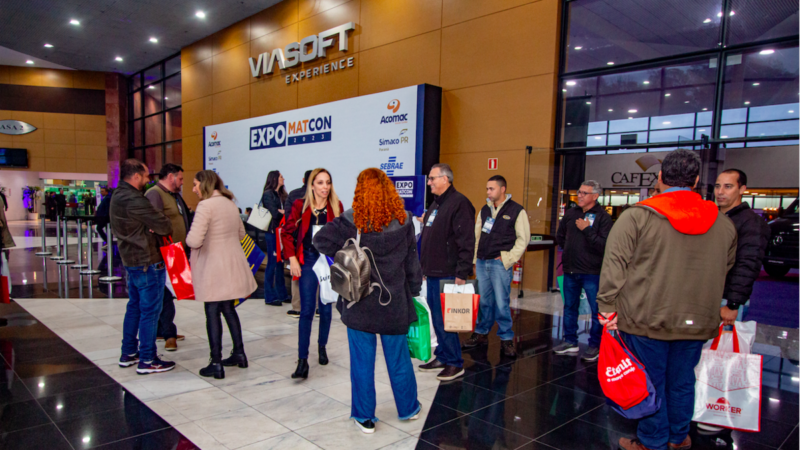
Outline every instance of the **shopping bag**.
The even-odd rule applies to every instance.
[[[255,204],[250,215],[248,218],[247,223],[263,231],[268,231],[270,225],[272,220],[272,215],[270,211],[259,204]]]
[[[737,334],[737,326],[734,326],[731,334],[733,351],[719,351],[721,339],[715,338],[710,348],[702,350],[701,360],[694,369],[696,378],[694,414],[692,420],[702,424],[718,426],[743,431],[760,432],[760,418],[762,367],[762,355],[744,353]]]
[[[444,330],[450,332],[455,332],[474,331],[478,313],[480,296],[475,293],[474,286],[470,284],[461,285],[449,284],[445,284],[443,291],[440,295],[444,326]]]
[[[410,351],[412,357],[425,362],[429,362],[433,354],[433,349],[436,345],[436,337],[432,325],[431,313],[425,298],[415,297],[413,301],[418,319],[410,325],[407,337]]]
[[[330,267],[333,263],[333,259],[324,255],[320,255],[313,267],[313,269],[319,280],[319,291],[320,303],[327,304],[335,303],[340,295],[332,289],[330,278]]]
[[[2,269],[0,272],[0,303],[6,304],[10,303],[11,283],[10,276],[10,272],[7,259],[4,252],[0,249],[0,254]]]
[[[721,325],[719,334],[716,338],[708,340],[703,346],[704,349],[710,349],[713,345],[713,349],[718,351],[735,352],[749,354],[752,350],[753,345],[755,341],[757,322],[753,321],[743,322],[736,321],[734,327],[731,331],[725,330]],[[739,350],[735,351],[734,346],[734,336],[738,337],[736,341]]]
[[[588,297],[584,289],[581,289],[580,301],[579,306],[579,315],[591,315],[592,311],[588,301]],[[562,301],[564,301],[563,275],[557,276],[557,282],[561,293]]]
[[[249,235],[246,235],[240,242],[244,253],[251,271],[254,275],[259,269],[266,256],[256,244]],[[234,307],[237,307],[244,302],[247,298],[241,298],[234,301]]]
[[[175,292],[175,295],[178,300],[194,300],[195,298],[192,282],[191,271],[186,253],[181,242],[174,243],[171,238],[164,238],[165,245],[160,248],[166,268],[168,278]]]

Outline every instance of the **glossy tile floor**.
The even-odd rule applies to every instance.
[[[189,301],[176,302],[178,332],[187,336],[176,353],[165,352],[159,342],[159,353],[179,364],[173,372],[143,376],[117,366],[126,293],[120,282],[110,292],[71,270],[34,256],[35,248],[10,251],[12,272],[28,282],[13,286],[16,303],[0,306],[0,316],[10,319],[8,326],[0,328],[0,352],[7,366],[0,389],[2,448],[68,448],[217,449],[411,448],[434,449],[615,449],[620,436],[635,436],[635,422],[621,418],[606,407],[597,379],[596,364],[584,364],[576,357],[555,355],[551,348],[561,342],[562,330],[558,295],[528,294],[514,304],[514,327],[520,356],[516,361],[500,357],[499,344],[493,334],[489,346],[464,353],[467,375],[459,380],[440,384],[432,374],[416,373],[423,413],[419,421],[400,422],[397,418],[385,365],[379,355],[376,372],[379,423],[375,435],[364,435],[348,420],[350,396],[349,361],[345,328],[335,312],[328,348],[331,365],[318,366],[313,344],[309,380],[290,380],[296,357],[297,321],[284,315],[288,307],[270,307],[253,298],[239,307],[250,368],[229,368],[223,381],[200,377],[196,372],[208,362],[208,348],[202,305]],[[783,333],[768,329],[755,349],[764,355],[761,433],[730,432],[706,438],[691,430],[695,449],[798,449],[798,370],[796,354],[782,343],[797,339],[795,329]],[[119,272],[118,259],[114,257],[113,271]],[[581,348],[585,347],[586,335],[581,333]],[[226,335],[224,353],[231,348]],[[46,272],[49,284],[42,284]]]

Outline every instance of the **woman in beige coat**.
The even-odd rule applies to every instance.
[[[256,290],[257,285],[240,243],[246,233],[232,194],[224,185],[220,177],[214,171],[206,170],[197,173],[193,181],[193,191],[200,199],[190,230],[186,238],[186,245],[193,249],[191,255],[192,277],[196,301],[205,302],[207,330],[211,354],[209,366],[200,370],[200,375],[220,379],[224,378],[224,366],[249,367],[244,350],[240,322],[234,306],[234,300],[241,298],[246,298]],[[220,312],[224,317],[231,334],[234,346],[230,357],[222,360],[222,331]]]

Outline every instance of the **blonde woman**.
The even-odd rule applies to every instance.
[[[312,245],[312,237],[326,224],[342,213],[343,206],[334,190],[330,174],[326,169],[318,168],[313,171],[309,177],[305,198],[296,200],[292,206],[290,215],[286,220],[281,233],[285,256],[289,257],[292,276],[299,277],[301,308],[299,328],[298,361],[296,371],[292,374],[292,378],[308,378],[308,358],[312,323],[316,308],[318,308],[320,319],[318,343],[319,347],[319,365],[325,365],[329,362],[326,351],[326,346],[330,329],[332,308],[330,304],[320,304],[318,294],[318,279],[312,268],[321,254]]]
[[[209,366],[200,370],[200,375],[220,379],[225,377],[223,366],[249,367],[244,350],[240,322],[234,306],[234,300],[247,297],[258,288],[240,243],[246,234],[231,192],[225,187],[220,177],[213,171],[205,170],[195,174],[193,191],[200,200],[185,244],[193,249],[191,256],[192,279],[196,300],[205,303],[206,324],[211,354]],[[220,314],[223,315],[231,334],[233,349],[230,357],[222,360],[222,330]]]

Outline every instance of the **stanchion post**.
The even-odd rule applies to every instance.
[[[57,234],[56,251],[56,255],[49,258],[52,260],[60,260],[64,259],[61,253],[61,217],[57,213],[57,228],[56,226]]]
[[[62,223],[63,247],[63,259],[59,260],[57,264],[61,265],[72,264],[76,261],[69,259],[68,250],[68,243],[67,222],[66,217]]]
[[[52,252],[47,251],[46,246],[46,241],[45,232],[46,228],[45,221],[45,215],[40,213],[41,223],[41,251],[34,254],[37,256],[48,256],[52,255]]]
[[[82,222],[80,218],[76,219],[78,228],[77,232],[78,240],[78,251],[77,264],[71,266],[72,269],[82,269],[87,267],[83,262],[83,245],[82,226]]]
[[[82,275],[92,275],[101,273],[101,270],[94,269],[93,264],[93,247],[92,249],[93,241],[93,234],[91,230],[91,222],[87,222],[88,246],[88,253],[87,257],[88,259],[87,264],[88,264],[86,269],[79,272]],[[91,291],[91,276],[90,278],[90,293]]]
[[[113,237],[110,222],[107,226],[107,232],[106,232],[108,240],[107,259],[108,275],[103,277],[99,277],[98,281],[104,283],[113,283],[122,280],[122,277],[114,276],[112,271],[113,265]],[[112,290],[109,286],[109,296],[112,296]]]

